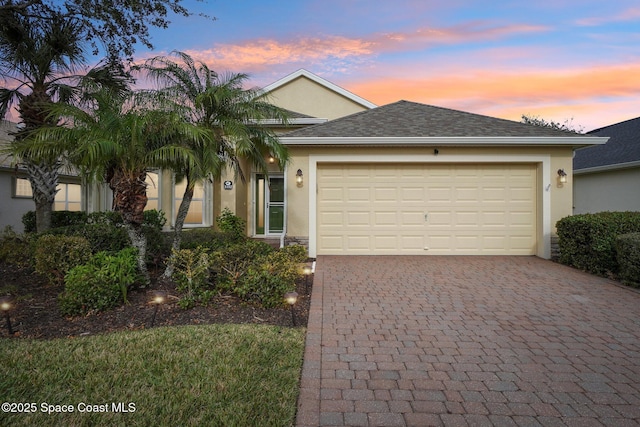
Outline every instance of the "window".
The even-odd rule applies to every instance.
[[[205,200],[205,185],[200,182],[195,185],[194,192],[184,224],[186,226],[205,225],[207,224]],[[186,187],[186,178],[175,184],[174,189],[174,220],[177,215]]]
[[[148,172],[146,178],[147,188],[146,192],[148,200],[147,201],[147,205],[145,206],[145,210],[160,209],[160,205],[159,196],[160,192],[159,187],[160,183],[159,178],[159,172]]]
[[[71,211],[81,211],[81,187],[79,184],[65,183],[59,183],[57,187],[58,191],[55,196],[54,209],[56,211],[66,210]]]
[[[57,187],[57,192],[55,198],[53,209],[57,211],[65,210],[74,211],[81,211],[81,185],[73,183],[59,183]],[[24,178],[15,178],[14,197],[17,198],[32,198],[33,196],[31,185],[28,179]]]
[[[13,197],[20,198],[32,198],[33,196],[31,185],[28,179],[24,178],[15,178],[14,183],[14,192]]]

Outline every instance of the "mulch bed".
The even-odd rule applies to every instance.
[[[289,308],[266,309],[246,304],[232,295],[219,295],[205,307],[197,307],[185,310],[180,308],[177,304],[179,293],[175,291],[175,284],[168,282],[160,283],[155,279],[147,289],[136,289],[129,292],[128,297],[130,303],[102,313],[91,313],[85,316],[69,318],[61,315],[58,309],[57,298],[62,288],[50,285],[46,279],[31,270],[0,262],[0,292],[4,295],[9,288],[16,301],[15,306],[10,312],[11,324],[15,332],[11,337],[46,339],[83,336],[126,330],[137,330],[150,328],[155,308],[150,302],[155,290],[164,290],[168,296],[168,302],[159,306],[153,327],[221,323],[247,323],[276,325],[286,327],[292,327],[292,314]],[[309,278],[309,293],[306,292],[305,279],[301,278],[297,283],[298,301],[293,308],[296,326],[307,326],[312,278]],[[0,337],[9,337],[5,319],[0,317]],[[154,277],[163,271],[152,271],[150,275]]]

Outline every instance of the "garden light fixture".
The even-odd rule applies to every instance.
[[[154,311],[151,322],[150,327],[153,327],[155,322],[156,316],[160,305],[165,303],[167,295],[165,291],[159,290],[152,292],[152,298],[150,302],[150,304],[156,305],[155,306]]]
[[[312,274],[312,270],[310,266],[306,265],[303,268],[303,274],[305,277],[305,291],[308,295],[309,290],[308,287],[309,276]]]
[[[290,307],[292,322],[292,324],[295,328],[296,324],[294,310],[294,306],[297,301],[298,296],[298,292],[292,291],[294,292],[289,292],[284,295],[284,298],[287,303]]]
[[[6,319],[7,329],[10,336],[14,334],[11,323],[10,318],[9,312],[13,307],[13,298],[10,296],[4,296],[0,298],[0,309],[5,315]]]

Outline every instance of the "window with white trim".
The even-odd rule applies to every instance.
[[[81,211],[81,185],[74,183],[66,183],[62,182],[57,185],[57,191],[54,202],[53,209],[56,211],[68,210],[69,211]],[[13,197],[18,198],[32,198],[33,196],[31,185],[28,179],[24,178],[15,178]]]
[[[194,192],[184,224],[186,226],[208,225],[206,199],[207,190],[204,183],[199,182],[195,185]],[[186,178],[174,184],[174,223],[186,188]]]
[[[147,172],[146,182],[147,186],[146,193],[148,200],[144,210],[160,209],[160,177],[158,172]]]

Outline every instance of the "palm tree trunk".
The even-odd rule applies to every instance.
[[[59,165],[56,164],[52,165],[44,163],[36,164],[30,161],[25,162],[25,163],[32,190],[36,211],[36,228],[37,232],[42,232],[51,228],[53,207],[57,191],[57,187],[59,172]]]
[[[167,265],[162,276],[163,279],[169,279],[172,277],[174,269],[174,257],[173,252],[179,250],[180,248],[183,226],[194,194],[195,182],[191,182],[187,178],[187,185],[176,216],[172,245],[172,252],[167,262]]]
[[[142,231],[142,225],[144,217],[144,209],[147,203],[146,188],[146,171],[130,174],[126,174],[116,168],[110,176],[109,185],[114,193],[113,206],[113,210],[121,213],[132,245],[138,250],[138,266],[140,271],[144,278],[146,286],[150,283],[150,277],[146,265],[146,237]]]

